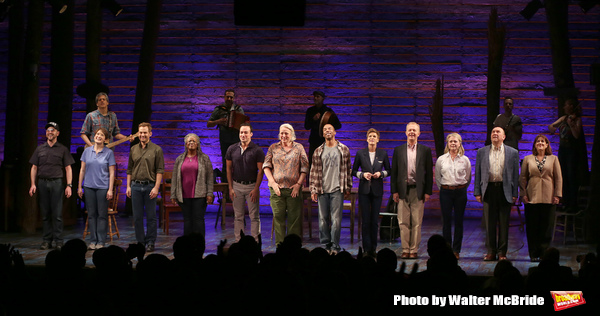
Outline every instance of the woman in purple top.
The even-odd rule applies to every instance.
[[[174,164],[171,183],[171,199],[180,205],[183,214],[184,222],[184,235],[188,235],[194,233],[199,233],[205,236],[205,226],[204,217],[206,210],[208,204],[212,204],[214,198],[213,189],[214,182],[212,164],[209,157],[200,150],[199,138],[196,134],[190,133],[184,137],[185,150],[182,154],[178,156]]]
[[[85,204],[88,214],[88,223],[90,234],[90,242],[88,249],[94,250],[104,247],[106,239],[108,222],[108,201],[113,198],[113,187],[115,176],[115,167],[116,163],[113,151],[104,145],[105,141],[110,137],[109,132],[103,128],[99,128],[94,135],[94,146],[86,148],[81,157],[81,163],[80,176],[78,182],[78,194],[82,199],[84,195],[83,187],[85,187]]]

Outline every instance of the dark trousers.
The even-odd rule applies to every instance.
[[[525,213],[526,233],[530,258],[538,258],[542,256],[544,251],[548,247],[551,237],[550,223],[554,213],[555,205],[539,203],[541,204],[525,204]]]
[[[368,194],[359,194],[358,200],[362,215],[362,242],[364,251],[367,253],[376,251],[378,238],[378,226],[379,214],[382,203],[382,196],[376,196],[371,192]]]
[[[452,247],[453,251],[457,253],[460,253],[462,245],[463,235],[463,228],[464,214],[467,202],[467,187],[459,189],[440,189],[440,200],[443,230],[443,236]],[[452,235],[452,220],[454,216],[454,235]]]
[[[506,254],[508,247],[508,236],[509,220],[512,204],[507,201],[504,194],[502,183],[489,183],[483,201],[483,211],[484,221],[486,228],[486,240],[485,244],[488,254],[495,254],[497,253]]]
[[[184,198],[182,203],[179,204],[182,210],[183,217],[184,223],[184,235],[195,234],[202,234],[202,236],[205,236],[205,215],[207,207],[207,198]]]
[[[43,228],[43,241],[46,242],[51,243],[53,240],[58,243],[62,242],[63,224],[62,214],[63,202],[64,188],[62,179],[58,178],[49,180],[39,179],[37,187],[37,191],[39,198],[39,208],[41,213]]]
[[[157,218],[156,205],[157,199],[155,198],[151,199],[149,195],[155,184],[153,181],[147,184],[141,184],[133,182],[131,185],[131,195],[133,218],[135,231],[136,241],[143,244],[154,244],[157,237]],[[146,214],[146,221],[147,231],[145,234],[144,225],[144,211]]]

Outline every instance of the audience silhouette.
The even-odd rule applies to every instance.
[[[217,254],[205,254],[205,241],[202,235],[192,234],[178,237],[173,245],[173,260],[160,253],[145,254],[143,245],[132,244],[126,249],[113,245],[95,251],[92,256],[93,267],[86,267],[86,246],[82,239],[68,240],[62,248],[48,252],[43,271],[30,270],[25,266],[22,255],[10,245],[0,245],[0,282],[1,286],[0,313],[7,315],[23,314],[25,308],[29,312],[48,312],[65,314],[140,315],[189,314],[193,311],[219,308],[228,314],[250,312],[263,314],[308,315],[324,315],[328,314],[359,315],[392,311],[425,310],[427,306],[393,306],[394,295],[416,296],[449,295],[536,295],[545,297],[545,308],[552,308],[551,290],[583,290],[589,308],[597,308],[599,273],[597,254],[591,253],[581,256],[581,268],[576,276],[570,268],[559,265],[559,251],[555,248],[549,248],[538,266],[531,268],[524,277],[508,260],[498,261],[492,277],[474,283],[460,267],[451,248],[441,235],[432,235],[427,244],[428,259],[426,270],[419,272],[416,263],[409,272],[404,261],[400,265],[396,253],[388,248],[380,249],[376,256],[364,255],[361,248],[356,259],[347,250],[331,255],[323,248],[305,249],[298,235],[288,235],[273,253],[262,254],[260,235],[257,242],[252,236],[242,236],[239,241],[230,245],[224,239],[219,244]]]

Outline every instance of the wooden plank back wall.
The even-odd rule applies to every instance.
[[[492,6],[498,7],[500,19],[507,27],[507,44],[502,81],[503,94],[515,97],[515,113],[521,116],[525,124],[523,140],[520,145],[522,157],[528,154],[534,135],[547,132],[547,126],[557,118],[556,100],[543,94],[543,88],[554,86],[545,12],[542,8],[529,22],[518,14],[528,1],[448,1],[442,4],[431,1],[369,1],[363,0],[329,1],[307,0],[305,27],[239,27],[234,25],[232,0],[215,4],[211,1],[165,0],[157,49],[152,121],[154,141],[164,149],[168,170],[183,149],[183,136],[192,131],[201,137],[203,151],[209,155],[215,168],[222,168],[217,130],[205,126],[214,107],[222,102],[225,89],[235,88],[237,101],[251,118],[254,129],[253,141],[265,149],[277,140],[278,127],[286,121],[295,127],[298,140],[307,148],[308,133],[303,127],[304,113],[312,103],[312,90],[323,90],[328,96],[325,101],[337,112],[343,124],[336,137],[350,147],[353,157],[357,150],[366,146],[366,132],[371,126],[382,132],[380,146],[392,155],[393,148],[405,142],[404,127],[410,121],[420,122],[422,131],[420,142],[434,148],[429,112],[437,79],[444,79],[444,124],[446,132],[458,132],[463,136],[466,153],[474,166],[476,153],[486,139],[487,22]],[[144,1],[120,0],[125,10],[118,18],[105,13],[102,47],[102,79],[110,88],[110,109],[117,112],[123,133],[129,133],[131,129],[145,7]],[[570,29],[574,75],[584,107],[584,122],[588,146],[591,152],[594,117],[594,87],[589,84],[589,65],[597,61],[600,55],[598,7],[584,15],[574,3],[569,7]],[[85,5],[77,5],[75,47],[76,52],[74,88],[85,81]],[[45,37],[41,86],[40,143],[47,114],[50,39]],[[74,93],[73,134],[73,153],[82,143],[78,134],[85,115],[85,101]],[[121,145],[116,149],[120,178],[124,178],[129,146]],[[470,186],[467,216],[480,216],[481,205],[475,201]],[[427,206],[427,215],[440,215],[436,185],[434,196]],[[261,201],[265,212],[270,212],[266,180],[262,184]],[[0,67],[0,80],[6,80],[6,62]],[[555,152],[559,149],[557,136],[550,136]],[[1,35],[6,39],[7,23],[3,21]],[[385,199],[389,196],[388,184]]]

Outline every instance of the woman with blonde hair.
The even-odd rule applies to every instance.
[[[464,149],[461,136],[457,133],[452,133],[447,136],[444,154],[437,158],[435,169],[435,173],[436,183],[440,191],[440,202],[442,217],[442,235],[451,246],[457,259],[459,258],[462,245],[463,235],[463,224],[464,216],[467,200],[467,189],[471,181],[471,164],[469,158],[464,155]],[[452,216],[454,211],[454,234],[452,234]]]
[[[263,170],[268,180],[268,184],[270,192],[270,202],[273,213],[273,217],[276,243],[278,246],[288,234],[295,234],[301,237],[301,227],[302,223],[301,218],[303,201],[302,198],[302,185],[309,171],[308,158],[304,148],[301,144],[295,141],[296,138],[294,129],[291,125],[286,123],[281,125],[279,129],[279,142],[272,144],[267,151],[263,165]],[[286,219],[288,224],[286,229]]]

